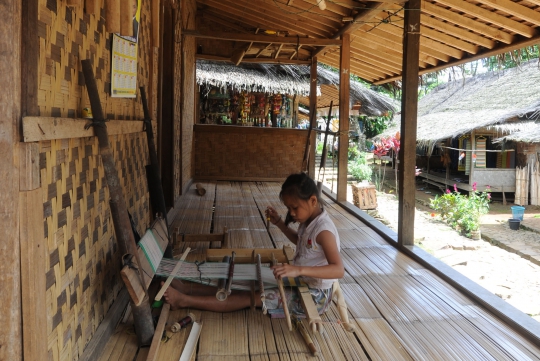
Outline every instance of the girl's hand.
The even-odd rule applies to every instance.
[[[283,277],[297,277],[301,275],[301,267],[288,264],[281,264],[271,267],[272,270],[276,279],[280,279]]]
[[[266,217],[269,218],[271,223],[275,225],[280,221],[281,217],[278,213],[273,207],[269,206],[268,206],[265,212]]]

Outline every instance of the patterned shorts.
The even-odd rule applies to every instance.
[[[265,305],[272,318],[283,318],[284,314],[282,306],[283,302],[280,295],[278,288],[273,288],[269,289],[265,289]],[[299,287],[285,286],[285,295],[287,299],[287,303],[290,314],[303,319],[305,316],[304,311],[302,307],[298,290]],[[326,289],[319,289],[309,288],[310,293],[317,308],[319,314],[323,314],[329,306],[332,298],[332,288]]]

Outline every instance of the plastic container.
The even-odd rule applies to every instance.
[[[513,206],[511,207],[512,213],[512,218],[514,219],[518,219],[521,221],[523,221],[524,211],[525,213],[525,207],[519,206]]]
[[[513,230],[519,230],[521,220],[513,218],[512,218],[508,220],[510,229]]]

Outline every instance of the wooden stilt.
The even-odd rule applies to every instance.
[[[398,245],[414,245],[415,188],[416,137],[417,126],[419,54],[420,34],[420,8],[421,0],[410,0],[405,6],[405,15],[403,49],[403,86],[401,122],[401,149],[399,153],[399,159],[400,165],[398,195],[399,199],[398,210]]]

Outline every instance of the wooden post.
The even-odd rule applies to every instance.
[[[308,131],[303,161],[302,167],[302,171],[308,171],[311,131],[316,123],[317,97],[317,58],[313,57],[311,60],[310,77],[310,94],[309,98],[310,102],[310,123]],[[314,174],[309,174],[310,177],[314,178]]]
[[[133,31],[133,2],[136,0],[120,0],[120,32],[122,36],[134,36]]]
[[[22,211],[19,207],[19,177],[18,146],[19,138],[18,129],[22,128],[18,121],[21,117],[21,76],[27,76],[21,73],[21,65],[31,67],[37,64],[37,59],[21,58],[21,36],[25,36],[21,31],[21,19],[22,11],[29,12],[24,17],[31,17],[37,20],[38,4],[30,4],[30,9],[23,9],[20,0],[6,0],[2,2],[2,11],[0,15],[0,46],[2,53],[0,60],[0,82],[5,89],[0,102],[0,127],[1,131],[0,152],[0,176],[2,187],[0,194],[0,228],[2,232],[2,241],[0,241],[0,286],[2,290],[0,294],[0,323],[2,327],[0,334],[0,359],[17,361],[22,360],[22,349],[23,341],[21,333],[21,259],[20,248],[19,215]],[[42,329],[39,336],[47,338],[47,332]],[[30,82],[33,87],[37,92],[37,83]],[[32,45],[39,40],[33,38]],[[22,93],[28,94],[23,88]],[[34,23],[31,27],[38,26]],[[37,96],[35,100],[37,105]]]
[[[128,253],[134,255],[138,265],[141,264],[139,260],[138,253],[121,185],[115,165],[115,161],[109,146],[109,141],[105,121],[93,72],[92,65],[90,60],[81,60],[82,68],[93,115],[94,127],[94,131],[98,139],[100,154],[102,161],[106,180],[110,195],[110,202],[111,216],[113,221],[115,233],[121,256]],[[154,328],[148,295],[138,307],[132,301],[131,305],[134,316],[134,323],[139,345],[150,345],[153,336]],[[141,269],[139,267],[139,274],[142,286],[145,285]]]
[[[341,35],[342,43],[340,54],[340,76],[339,99],[339,135],[338,162],[337,197],[337,202],[343,202],[347,200],[348,149],[349,125],[350,95],[350,33]]]
[[[469,183],[471,186],[474,181],[475,165],[474,158],[476,147],[476,133],[474,129],[471,132],[471,139],[470,137],[471,145],[471,154],[470,159],[471,159],[470,163],[469,178]]]
[[[120,0],[105,0],[105,4],[106,26],[107,32],[112,33],[120,33],[121,29],[120,24]]]
[[[403,83],[401,125],[401,149],[399,153],[399,185],[398,190],[399,194],[398,215],[398,245],[414,245],[415,188],[416,135],[417,131],[418,83],[419,61],[420,17],[420,10],[421,0],[411,0],[405,4],[405,15],[403,49]]]
[[[161,4],[160,0],[151,0],[152,21],[152,40],[153,38],[152,45],[154,47],[159,47],[160,45],[160,16]]]

